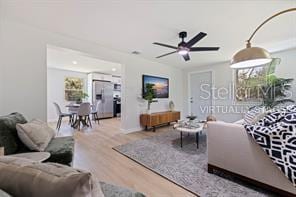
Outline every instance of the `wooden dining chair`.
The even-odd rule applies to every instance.
[[[89,125],[87,125],[88,123],[91,128],[92,128],[92,126],[90,118],[91,111],[91,107],[90,103],[86,102],[88,103],[82,103],[79,108],[77,114],[77,116],[75,116],[79,119],[77,120],[78,122],[78,130],[80,130],[81,123],[82,123],[87,126]]]
[[[69,117],[69,123],[71,124],[73,120],[73,115],[70,113],[63,113],[61,110],[60,106],[55,102],[52,104],[54,104],[56,111],[56,112],[58,116],[58,120],[56,128],[59,132],[61,124],[63,118],[65,117]]]

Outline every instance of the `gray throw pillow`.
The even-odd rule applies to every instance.
[[[30,122],[23,124],[18,124],[16,125],[17,133],[20,139],[30,150],[37,151],[44,151],[52,139],[55,135],[55,131],[46,124],[48,123],[42,122],[44,121],[34,119]]]

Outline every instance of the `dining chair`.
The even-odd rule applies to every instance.
[[[63,118],[65,117],[69,117],[69,123],[72,123],[73,119],[73,115],[70,113],[63,113],[61,110],[60,106],[55,102],[52,104],[54,104],[56,111],[56,112],[58,116],[58,120],[56,128],[59,132],[61,124]]]
[[[77,117],[75,118],[78,118],[78,130],[80,130],[80,125],[82,121],[83,125],[89,126],[88,125],[88,123],[91,128],[92,128],[92,126],[90,118],[91,111],[91,107],[90,103],[86,102],[87,103],[82,103],[79,108],[77,113]]]
[[[101,103],[101,100],[100,100],[96,102],[98,103],[96,104],[94,110],[93,108],[91,112],[94,122],[96,123],[97,120],[99,125],[99,116],[98,118],[99,107]]]

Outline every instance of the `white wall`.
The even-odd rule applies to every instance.
[[[0,25],[0,51],[1,55],[0,64],[2,76],[0,82],[3,86],[3,90],[1,91],[3,107],[2,106],[1,115],[17,111],[22,113],[29,119],[36,117],[45,120],[46,118],[46,43],[43,36],[39,32],[38,30],[26,27],[27,26],[9,24],[4,21],[2,17]]]
[[[82,78],[84,81],[84,92],[87,92],[87,74],[85,73],[63,70],[52,68],[48,68],[47,71],[47,119],[49,122],[52,121],[56,121],[57,119],[57,114],[53,104],[53,102],[55,102],[59,104],[61,108],[62,112],[67,112],[67,108],[65,107],[69,102],[65,100],[65,88],[64,81],[66,77],[73,77]]]
[[[228,89],[233,83],[233,70],[229,66],[229,62],[225,62],[215,65],[199,67],[195,67],[188,69],[184,70],[183,78],[184,82],[184,98],[183,102],[184,110],[184,114],[189,113],[188,109],[189,107],[188,79],[188,75],[190,72],[194,72],[198,71],[199,72],[208,70],[212,70],[214,75],[214,85],[215,89],[223,87]],[[287,78],[294,78],[295,80],[293,83],[293,99],[296,100],[296,71],[295,67],[296,63],[296,49],[292,49],[290,50],[284,51],[272,54],[273,57],[277,57],[281,58],[281,64],[277,67],[275,71],[277,76]],[[228,112],[231,106],[236,106],[237,112],[240,112],[248,106],[242,104],[249,104],[247,103],[237,103],[233,100],[234,96],[231,94],[231,98],[225,99],[213,99],[214,106],[227,106]],[[221,111],[216,110],[216,113],[213,113],[218,119],[230,122],[243,118],[243,113],[222,113],[225,111],[219,110]],[[217,97],[217,91],[215,96]]]
[[[158,99],[158,103],[152,103],[151,108],[151,112],[160,111],[164,111],[168,110],[168,101],[173,100],[176,106],[176,110],[182,110],[182,98],[183,100],[182,91],[183,86],[182,75],[182,70],[174,68],[164,65],[147,61],[143,59],[139,59],[136,61],[129,60],[130,64],[126,67],[125,72],[123,75],[125,78],[125,83],[123,89],[128,90],[122,93],[123,102],[125,103],[125,109],[128,113],[122,115],[122,119],[128,124],[124,127],[133,130],[138,130],[140,126],[139,123],[139,114],[147,108],[147,104],[140,99],[142,90],[142,75],[144,74],[165,77],[169,78],[169,99]],[[130,120],[125,120],[127,118]]]
[[[4,77],[0,79],[0,83],[5,83],[3,98],[4,108],[0,113],[5,114],[15,111],[21,112],[29,119],[36,117],[45,120],[47,119],[47,83],[46,48],[47,44],[75,50],[90,54],[99,59],[119,63],[123,66],[122,93],[122,128],[126,131],[133,131],[139,129],[139,114],[143,108],[137,99],[141,90],[141,74],[148,74],[169,77],[171,82],[170,89],[170,99],[174,101],[178,110],[182,110],[182,77],[181,70],[165,65],[146,60],[134,55],[118,52],[114,50],[110,50],[97,44],[81,40],[50,32],[30,26],[9,21],[2,16],[0,26],[1,31],[0,38],[0,53],[3,57],[0,61],[1,71],[4,71]],[[168,100],[164,100],[153,105],[153,109],[158,109],[163,110],[167,109]]]

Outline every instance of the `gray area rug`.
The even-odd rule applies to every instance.
[[[263,190],[247,184],[229,175],[224,174],[220,172],[216,172],[210,175],[207,171],[206,134],[201,134],[199,141],[199,149],[196,148],[195,139],[195,135],[185,136],[183,140],[183,148],[180,147],[180,136],[179,132],[173,130],[163,134],[132,142],[131,143],[114,147],[115,150],[153,171],[189,191],[199,196],[216,197],[247,197],[276,196]]]

